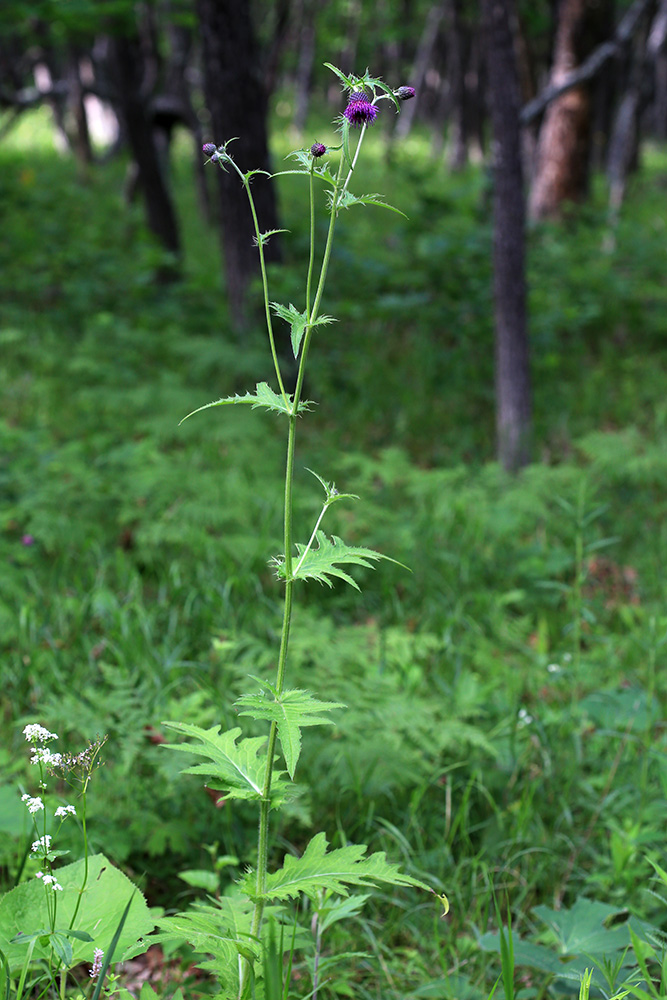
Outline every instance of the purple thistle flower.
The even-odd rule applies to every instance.
[[[205,143],[202,147],[202,151],[207,157],[211,157],[215,153],[217,149],[216,145],[213,143]]]
[[[405,101],[414,98],[416,93],[415,88],[408,86],[401,86],[394,92],[396,97],[400,100]]]
[[[30,534],[24,534],[21,539],[22,545],[27,546],[32,546],[34,543],[34,537]]]
[[[325,154],[328,148],[323,144],[319,142],[315,142],[311,147],[310,151],[312,156],[315,158],[319,157]]]
[[[343,115],[352,127],[361,127],[365,125],[372,125],[375,121],[378,114],[378,110],[370,101],[367,95],[363,93],[353,93],[350,97],[348,105],[343,111]]]

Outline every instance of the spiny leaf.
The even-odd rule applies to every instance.
[[[380,206],[401,215],[406,218],[405,214],[393,206],[383,201],[382,196],[376,193],[357,196],[346,189],[339,197],[337,204],[338,208],[346,209],[356,204],[371,204]]]
[[[332,71],[340,80],[346,88],[354,89],[356,85],[356,78],[351,76],[347,76],[335,66],[329,62],[325,62],[324,65]]]
[[[228,798],[249,799],[262,799],[267,763],[266,756],[258,757],[258,751],[266,745],[265,737],[243,739],[237,744],[242,729],[237,728],[221,733],[218,725],[206,730],[191,724],[167,722],[166,727],[191,737],[198,742],[166,745],[170,748],[189,753],[205,758],[205,762],[184,769],[183,773],[203,774],[212,778],[211,786],[225,793]],[[275,791],[279,796],[282,791],[280,777],[284,772],[273,771],[272,801]]]
[[[296,546],[299,557],[293,569],[293,579],[315,579],[332,587],[332,582],[329,577],[336,577],[345,581],[356,589],[360,590],[356,582],[344,571],[339,568],[337,564],[354,564],[373,569],[372,562],[382,559],[402,565],[396,561],[374,550],[362,547],[346,545],[338,536],[332,536],[331,541],[323,531],[317,531],[316,536],[317,546],[309,547],[296,542]],[[284,556],[273,560],[279,576],[285,577]]]
[[[365,887],[380,884],[387,884],[418,887],[430,891],[426,884],[400,872],[398,865],[387,863],[385,852],[378,852],[365,858],[366,845],[350,845],[327,852],[328,843],[324,833],[319,833],[309,843],[303,855],[299,859],[287,854],[283,867],[267,876],[266,889],[261,898],[265,900],[284,900],[304,894],[312,898],[322,890],[329,890],[347,896],[348,892],[347,886],[354,885]],[[250,872],[243,880],[242,885],[248,895],[255,898],[254,876]]]
[[[291,328],[291,340],[295,358],[298,357],[300,345],[306,330],[309,326],[326,325],[336,320],[333,317],[325,315],[321,315],[310,324],[307,312],[299,312],[291,302],[288,308],[277,302],[271,302],[270,305],[275,314],[290,324]]]
[[[287,395],[287,406],[284,397],[277,393],[265,382],[261,382],[256,385],[256,390],[253,394],[249,392],[242,396],[238,394],[222,398],[199,407],[188,414],[179,422],[179,426],[188,418],[203,410],[221,405],[244,404],[250,405],[254,408],[263,408],[291,415],[293,405],[292,396]],[[299,402],[298,411],[300,413],[309,409],[313,402],[309,400]]]
[[[277,723],[278,734],[289,775],[293,779],[301,748],[301,726],[330,725],[334,722],[322,714],[331,710],[346,707],[341,703],[334,703],[321,701],[311,696],[309,692],[297,689],[286,691],[279,695],[271,685],[267,685],[274,699],[270,701],[265,693],[241,696],[235,704],[243,708],[239,715],[248,715],[256,719],[265,719]]]
[[[256,245],[264,245],[268,243],[272,235],[290,232],[286,229],[277,228],[260,233],[258,237],[253,237],[253,243]]]

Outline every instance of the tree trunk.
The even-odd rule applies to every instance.
[[[468,118],[466,110],[466,86],[467,44],[462,15],[462,0],[450,0],[449,11],[448,56],[451,96],[450,134],[449,139],[449,166],[452,171],[460,171],[468,164],[468,139],[467,130]]]
[[[143,63],[139,41],[117,36],[111,41],[110,52],[118,109],[138,172],[138,182],[142,190],[147,214],[148,225],[164,248],[178,256],[180,252],[180,240],[176,215],[154,140],[150,113],[143,91]],[[176,277],[176,272],[173,267],[161,271],[161,277],[165,279]]]
[[[498,459],[506,470],[515,471],[528,463],[531,426],[531,397],[526,306],[525,256],[525,218],[520,127],[519,123],[520,101],[517,65],[511,30],[512,0],[483,0],[492,133],[494,192],[494,238],[493,249],[494,267],[496,386],[496,422]]]
[[[529,203],[529,215],[534,220],[558,217],[564,203],[582,201],[588,193],[591,135],[591,100],[589,83],[582,83],[563,94],[548,106],[539,136],[536,168]],[[595,47],[609,21],[610,0],[561,0],[550,83],[556,85],[580,65]]]
[[[202,37],[205,99],[211,118],[211,138],[219,145],[237,136],[228,150],[242,171],[254,169],[270,170],[267,134],[267,100],[262,80],[258,52],[250,16],[249,4],[227,0],[198,0],[197,5]],[[246,194],[236,172],[217,170],[221,211],[221,230],[226,288],[232,322],[238,333],[245,328],[249,320],[247,298],[250,283],[258,273],[258,257],[251,214]],[[251,183],[261,231],[279,228],[273,181],[263,176],[256,176]],[[266,259],[275,261],[280,258],[278,236],[273,236],[266,246]]]
[[[446,12],[446,3],[442,0],[433,4],[429,10],[424,26],[414,61],[410,84],[419,92],[422,86],[434,52],[441,22]],[[413,101],[404,106],[395,130],[396,137],[403,138],[409,134],[417,108],[418,102]]]

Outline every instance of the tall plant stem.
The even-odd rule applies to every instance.
[[[276,685],[278,696],[284,691],[286,666],[292,615],[294,582],[293,575],[292,535],[293,525],[293,488],[296,430],[298,411],[304,381],[306,361],[314,324],[322,301],[330,261],[339,200],[342,189],[343,158],[341,157],[330,209],[329,226],[318,284],[313,305],[310,312],[310,290],[314,252],[314,219],[312,209],[312,170],[311,175],[311,246],[306,294],[309,316],[303,340],[296,386],[289,416],[284,499],[284,548],[286,587]],[[268,866],[269,820],[273,767],[277,738],[277,724],[272,721],[268,737],[266,774],[260,808],[258,835],[258,851],[255,888],[256,897],[250,933],[253,940],[259,937],[264,907]],[[245,959],[241,964],[239,998],[244,996],[250,965]],[[268,291],[265,285],[265,300],[268,314]],[[361,142],[360,136],[355,159]]]

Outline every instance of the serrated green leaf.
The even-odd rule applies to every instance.
[[[312,898],[319,892],[327,889],[347,897],[349,885],[368,886],[387,884],[418,887],[430,891],[428,885],[400,872],[398,865],[387,863],[385,852],[378,852],[365,858],[366,845],[350,845],[327,852],[328,843],[324,833],[319,833],[309,843],[303,855],[299,859],[287,854],[283,868],[268,875],[262,900],[284,900],[304,894]],[[255,897],[254,875],[250,873],[244,877],[242,884],[244,889],[251,898]]]
[[[393,206],[383,201],[382,196],[376,193],[357,196],[353,194],[347,189],[339,196],[337,207],[346,209],[356,204],[360,204],[364,205],[369,204],[378,205],[396,213],[406,218],[405,214]]]
[[[254,408],[263,408],[290,415],[292,411],[293,400],[291,395],[284,397],[276,392],[265,382],[261,382],[256,385],[256,392],[221,398],[206,404],[190,412],[179,422],[179,426],[190,417],[197,413],[210,408],[223,405],[242,404],[250,405]],[[307,411],[313,403],[309,399],[299,402],[298,412]]]
[[[330,725],[334,722],[322,714],[333,709],[344,708],[345,704],[320,701],[312,696],[309,692],[297,689],[285,691],[279,696],[272,688],[273,700],[269,699],[265,693],[241,696],[235,704],[243,708],[239,715],[248,715],[255,719],[263,719],[277,723],[278,734],[289,775],[293,779],[301,748],[301,726]]]
[[[265,737],[246,738],[237,743],[242,729],[236,728],[222,733],[218,725],[206,730],[191,724],[168,722],[163,724],[171,729],[191,737],[198,742],[169,745],[164,744],[169,748],[204,757],[206,761],[184,769],[183,773],[203,774],[214,780],[208,783],[214,788],[225,793],[228,798],[247,799],[262,799],[266,774],[267,757],[258,757],[258,751],[267,744]],[[282,792],[280,778],[283,772],[273,770],[272,802],[275,794]]]
[[[354,89],[357,79],[346,75],[334,65],[325,61],[324,65],[332,71],[336,75],[346,88]]]
[[[402,565],[395,560],[369,548],[348,545],[335,535],[330,540],[323,531],[317,531],[316,536],[317,546],[308,547],[299,543],[296,546],[299,557],[293,569],[292,579],[314,579],[332,588],[333,584],[329,577],[335,577],[343,580],[359,591],[359,586],[348,573],[339,568],[339,564],[352,564],[374,569],[372,563],[382,559]],[[274,560],[279,576],[285,577],[284,556]]]
[[[325,315],[318,316],[316,320],[309,324],[307,311],[299,312],[291,302],[288,307],[276,302],[271,302],[270,304],[273,311],[277,316],[291,325],[291,341],[295,358],[297,358],[302,340],[306,330],[310,326],[325,325],[336,321],[333,317]]]

